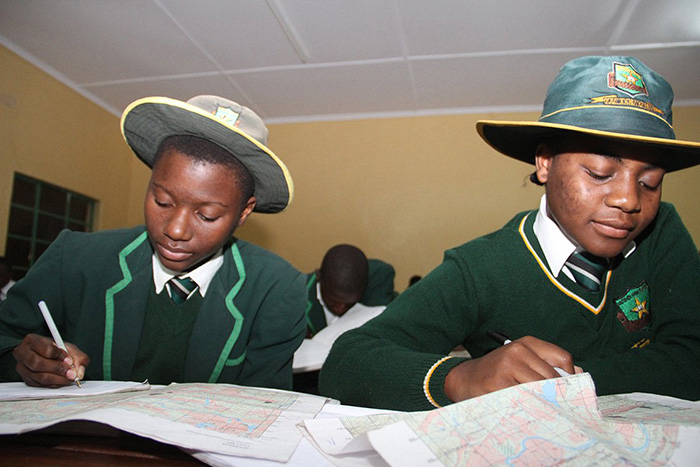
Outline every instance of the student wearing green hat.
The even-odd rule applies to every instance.
[[[127,144],[152,170],[145,201],[145,226],[94,233],[62,232],[23,279],[10,292],[0,311],[0,373],[5,380],[21,379],[34,386],[64,386],[76,379],[149,381],[158,385],[174,382],[219,382],[292,389],[292,355],[305,337],[305,276],[275,254],[233,236],[252,212],[276,213],[285,209],[293,197],[293,184],[287,168],[266,146],[268,131],[255,112],[230,100],[215,96],[198,96],[186,102],[163,97],[144,98],[134,102],[122,113],[121,128]],[[44,300],[67,346],[67,352],[55,346],[36,303]]]
[[[540,119],[535,122],[478,121],[477,130],[484,140],[499,152],[535,166],[531,179],[546,188],[538,210],[520,213],[498,231],[447,251],[442,264],[395,299],[379,317],[337,339],[320,375],[320,392],[347,404],[411,410],[431,409],[517,384],[583,371],[591,373],[598,394],[646,392],[700,400],[700,259],[692,239],[672,206],[659,200],[665,173],[700,164],[700,143],[675,140],[671,119],[672,89],[664,78],[633,57],[582,57],[566,64],[549,88]],[[448,355],[460,343],[470,352],[471,359]]]

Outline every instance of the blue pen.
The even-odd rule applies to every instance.
[[[489,331],[487,334],[489,338],[490,338],[501,345],[507,345],[513,341],[507,336],[497,331]],[[553,367],[556,372],[562,377],[566,376],[570,376],[570,374],[564,370],[558,367]]]

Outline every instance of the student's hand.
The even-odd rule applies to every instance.
[[[61,387],[73,384],[76,377],[82,379],[90,360],[88,356],[73,344],[66,343],[67,352],[55,345],[53,339],[35,334],[28,334],[22,342],[13,349],[13,355],[17,362],[16,369],[27,386]]]
[[[560,347],[550,343],[530,336],[526,336],[496,349],[482,357],[466,361],[452,368],[445,379],[445,393],[450,400],[457,402],[492,392],[501,389],[523,383],[558,377],[559,375],[554,367],[560,368],[571,374],[582,372],[581,368],[574,366],[571,355]]]

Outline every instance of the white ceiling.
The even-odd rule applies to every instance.
[[[634,55],[664,75],[675,88],[677,105],[700,105],[700,0],[157,0],[0,0],[0,43],[117,116],[137,97],[164,95],[184,100],[198,94],[219,94],[251,107],[269,123],[355,118],[473,112],[539,111],[547,86],[563,63],[577,56],[593,54]]]

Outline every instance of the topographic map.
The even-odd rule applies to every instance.
[[[326,402],[325,398],[292,392],[253,388],[223,384],[187,383],[143,391],[82,397],[13,401],[0,402],[0,434],[22,433],[70,420],[88,420],[104,423],[125,431],[193,450],[281,461],[288,460],[303,437],[295,425],[317,414]]]
[[[666,465],[671,461],[679,444],[680,425],[700,426],[700,408],[696,406],[677,410],[672,407],[636,403],[624,398],[607,399],[606,410],[611,418],[604,418],[600,412],[593,382],[587,373],[516,386],[436,410],[400,414],[378,415],[332,420],[311,420],[304,423],[321,449],[332,456],[371,447],[390,465],[443,465],[447,466],[476,465]],[[652,423],[660,419],[667,420],[665,424]],[[645,421],[645,415],[651,416],[651,424]]]

